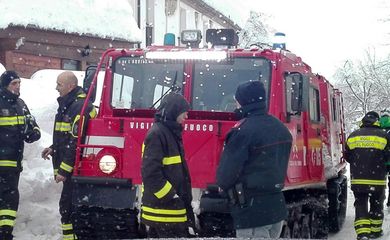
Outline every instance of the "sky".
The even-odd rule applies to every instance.
[[[222,12],[228,15],[240,25],[244,26],[245,21],[249,15],[250,10],[262,12],[271,15],[269,25],[279,32],[286,33],[287,49],[299,56],[312,67],[313,72],[323,75],[330,80],[338,67],[342,66],[347,59],[355,60],[362,59],[366,49],[375,49],[377,56],[382,57],[389,55],[390,51],[390,22],[385,24],[380,20],[390,16],[390,1],[382,0],[240,0],[238,5],[236,0],[204,0],[214,6]]]

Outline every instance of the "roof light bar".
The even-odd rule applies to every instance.
[[[162,51],[156,52],[152,51],[150,52],[146,52],[145,54],[145,58],[147,59],[164,60],[164,59],[169,60],[214,60],[218,61],[219,60],[223,60],[227,59],[227,52],[223,51]]]

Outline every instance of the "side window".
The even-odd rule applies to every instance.
[[[132,95],[134,84],[134,78],[128,76],[116,74],[115,72],[113,80],[112,103],[113,108],[125,109],[129,109],[131,108],[132,100]]]
[[[310,87],[309,94],[309,104],[310,116],[310,120],[313,121],[319,122],[320,120],[320,104],[319,93],[318,89],[316,89],[312,87]]]
[[[299,113],[300,103],[300,89],[301,79],[300,74],[296,73],[292,73],[294,74],[289,74],[285,75],[286,93],[286,100],[287,112],[294,114],[295,114]]]
[[[336,100],[337,102],[336,98],[332,97],[332,108],[333,120],[335,123],[338,119],[337,103]]]

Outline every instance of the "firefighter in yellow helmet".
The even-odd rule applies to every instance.
[[[380,128],[379,117],[378,113],[370,110],[363,118],[360,128],[351,133],[347,140],[345,156],[346,160],[350,163],[351,181],[351,188],[355,197],[355,220],[354,225],[358,240],[372,239],[377,238],[383,235],[382,226],[384,216],[383,211],[383,204],[385,196],[386,180],[387,171],[385,165],[389,161],[390,153],[390,140],[386,132]]]

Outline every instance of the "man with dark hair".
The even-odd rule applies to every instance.
[[[351,183],[351,188],[355,197],[355,220],[354,225],[358,240],[363,240],[377,238],[383,235],[382,227],[384,215],[383,214],[383,204],[385,196],[386,180],[387,171],[384,164],[389,161],[390,153],[390,140],[386,132],[380,128],[379,117],[378,112],[370,111],[362,118],[362,122],[360,128],[351,133],[347,140],[346,145],[345,157],[346,161],[350,163]]]
[[[266,91],[263,84],[259,81],[249,81],[239,85],[235,94],[237,105],[236,113],[240,120],[230,131],[227,136],[217,172],[217,185],[229,195],[233,204],[231,212],[234,221],[237,237],[242,238],[278,238],[281,232],[283,220],[287,218],[287,210],[283,193],[284,182],[287,172],[288,163],[292,142],[292,137],[288,129],[276,118],[267,113],[266,98]]]
[[[0,240],[9,240],[14,238],[12,234],[19,203],[19,195],[18,186],[20,174],[22,170],[22,163],[24,146],[24,142],[31,143],[40,139],[40,130],[33,116],[31,115],[27,106],[21,98],[19,98],[21,80],[15,71],[6,71],[0,77]]]
[[[165,238],[188,237],[189,233],[188,228],[194,224],[194,216],[191,204],[192,199],[191,188],[191,181],[187,164],[185,159],[182,139],[183,123],[187,116],[189,105],[182,95],[174,93],[169,93],[162,101],[155,115],[155,121],[152,127],[148,132],[145,139],[143,148],[142,167],[141,171],[142,175],[143,188],[141,221],[155,231],[156,236],[152,237]]]
[[[78,81],[76,76],[71,71],[67,71],[60,74],[57,79],[57,90],[61,96],[57,100],[59,105],[55,119],[53,138],[53,143],[50,147],[46,148],[42,151],[42,158],[48,159],[51,154],[53,163],[55,182],[63,182],[63,187],[59,204],[62,226],[63,238],[69,240],[76,239],[73,229],[72,208],[72,185],[71,178],[74,166],[76,153],[76,147],[78,136],[78,128],[82,127],[85,132],[85,124],[80,123],[80,115],[86,96],[82,88],[77,85]],[[97,112],[91,102],[89,102],[84,117],[83,123],[87,123],[89,118],[94,118]]]

